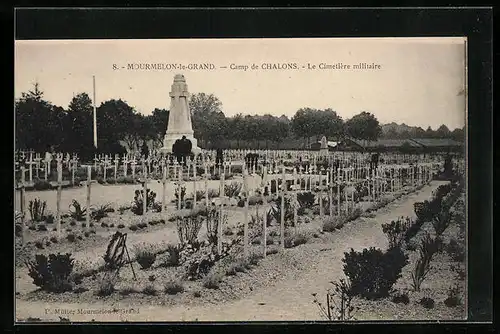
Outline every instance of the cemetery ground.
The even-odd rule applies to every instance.
[[[25,233],[25,245],[21,246],[16,237],[16,316],[19,321],[91,321],[186,321],[325,320],[315,299],[324,305],[332,283],[343,277],[343,257],[351,248],[358,252],[371,247],[387,250],[389,246],[388,237],[381,226],[402,217],[420,222],[402,247],[408,259],[389,294],[381,298],[368,299],[355,296],[349,302],[353,307],[352,316],[358,320],[444,320],[465,318],[465,283],[464,196],[462,191],[449,210],[456,213],[450,223],[438,231],[433,218],[419,219],[414,204],[432,199],[437,189],[450,183],[446,181],[431,181],[415,191],[406,188],[385,197],[378,209],[366,212],[372,203],[361,200],[357,204],[365,213],[330,230],[325,222],[336,220],[317,214],[317,203],[298,218],[298,225],[285,227],[285,249],[280,248],[279,223],[271,223],[266,233],[267,256],[263,259],[264,246],[258,217],[269,211],[269,204],[249,206],[249,261],[242,260],[243,250],[241,243],[245,210],[235,202],[229,203],[224,211],[227,216],[222,242],[227,255],[216,262],[205,276],[196,280],[188,280],[181,274],[189,263],[174,263],[175,252],[168,251],[168,245],[178,245],[176,222],[171,218],[176,212],[174,202],[168,205],[166,212],[147,212],[146,216],[136,215],[125,205],[131,202],[138,185],[96,185],[92,187],[92,205],[105,205],[111,197],[115,207],[91,226],[81,226],[85,221],[63,216],[60,232],[53,230],[54,223],[39,224]],[[33,258],[35,254],[67,253],[75,260],[73,272],[79,274],[71,291],[60,293],[46,292],[34,285],[24,261]],[[112,281],[102,268],[110,237],[116,231],[127,233],[127,247],[132,261],[121,268],[116,279]],[[416,269],[422,261],[418,247],[438,237],[441,245],[429,258],[418,288],[413,286]],[[69,189],[64,192],[61,207],[68,208],[74,198],[85,204],[85,192],[81,189]],[[55,191],[27,192],[27,201],[38,198],[55,208]],[[138,256],[147,245],[155,255],[149,261],[147,256],[140,260]],[[207,244],[207,225],[202,224],[198,239]],[[78,314],[79,310],[116,310],[110,313]],[[152,182],[148,187],[161,196],[162,183]],[[170,203],[173,199],[173,185],[168,190]],[[217,188],[218,181],[211,181],[210,188]],[[349,320],[344,311],[342,320]]]

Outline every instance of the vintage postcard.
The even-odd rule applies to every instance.
[[[435,37],[431,38],[317,38],[101,40],[19,40],[15,42],[15,312],[17,322],[261,321],[466,320],[467,294],[466,186],[467,38]]]

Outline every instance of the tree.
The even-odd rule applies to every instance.
[[[345,123],[346,134],[356,139],[367,140],[377,140],[381,134],[381,128],[379,122],[373,114],[364,111],[354,116]]]
[[[134,126],[136,119],[134,109],[121,99],[118,100],[112,99],[101,104],[97,109],[97,123],[98,145],[99,151],[104,152],[113,152],[120,148],[120,141],[132,132],[134,132]]]
[[[222,104],[220,100],[212,94],[208,95],[203,93],[192,94],[189,103],[189,107],[191,112],[194,135],[196,138],[200,138],[207,141],[216,141],[226,137],[227,135],[227,124],[225,116],[221,109],[222,108]]]
[[[43,93],[39,88],[39,84],[35,82],[33,90],[26,93],[23,92],[20,99],[15,104],[15,117],[16,149],[32,149],[39,152],[44,152],[52,147],[59,148],[63,140],[63,125],[64,109],[53,105],[50,102],[43,99]]]
[[[461,128],[456,128],[456,129],[452,131],[450,135],[453,140],[460,142],[464,142],[465,140],[465,128],[463,127]]]
[[[344,124],[342,118],[338,116],[336,112],[331,109],[326,109],[324,110],[319,110],[314,114],[315,120],[314,124],[316,125],[314,129],[316,135],[324,135],[328,137],[333,137],[339,140],[343,133],[343,128]]]
[[[161,144],[165,135],[168,124],[169,114],[169,110],[155,108],[151,115],[147,116],[151,125],[152,129],[152,138],[154,142]]]
[[[435,138],[435,133],[430,126],[426,129],[425,134],[425,138]]]
[[[82,150],[90,151],[93,147],[93,108],[92,101],[87,93],[78,93],[70,102],[64,121],[64,133],[66,140],[66,142],[64,146],[66,151],[71,152],[78,152]]]
[[[447,126],[443,124],[436,130],[436,137],[439,138],[449,138],[451,134],[450,131]]]

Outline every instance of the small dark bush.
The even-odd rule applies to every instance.
[[[68,238],[66,239],[70,242],[74,242],[76,239],[76,238],[75,234],[71,233],[69,233],[66,238]]]
[[[104,277],[99,283],[98,288],[96,292],[97,295],[102,297],[111,295],[115,290],[115,285],[114,281],[110,278],[108,277]]]
[[[210,274],[206,276],[205,276],[203,280],[203,286],[208,289],[217,289],[219,288],[219,284],[221,280],[221,277],[217,274]]]
[[[79,221],[83,221],[87,218],[86,217],[87,208],[81,206],[81,205],[77,200],[73,200],[71,204],[70,205],[70,209],[72,208],[71,212],[70,210],[70,215],[74,220]]]
[[[378,249],[372,247],[369,249],[364,248],[362,252],[355,252],[352,248],[349,253],[344,253],[345,257],[341,260],[344,264],[344,272],[351,282],[351,293],[367,299],[375,299],[387,296],[394,284],[401,275],[402,268],[408,263],[408,258],[399,247],[391,248],[385,253]]]
[[[143,269],[147,269],[151,267],[155,261],[156,259],[156,254],[149,247],[140,245],[142,246],[135,246],[135,250],[136,260],[139,264],[142,270]]]
[[[167,267],[174,266],[174,267],[179,265],[180,263],[180,248],[176,246],[172,245],[168,245],[167,248],[166,252],[167,254],[167,258],[164,264]]]
[[[124,228],[125,226],[125,225],[120,223],[120,225],[119,223],[117,227],[120,229]]]
[[[135,224],[133,224],[129,226],[129,229],[132,231],[136,231],[138,230],[138,226]]]
[[[37,226],[37,230],[43,232],[47,231],[48,230],[46,225],[44,224],[40,224]]]
[[[173,295],[180,293],[184,291],[184,287],[180,281],[169,281],[165,284],[164,289],[164,291],[166,294]]]
[[[407,293],[403,293],[403,294],[400,293],[395,295],[392,298],[392,302],[397,303],[395,304],[402,303],[406,305],[409,304],[410,301]]]
[[[301,193],[297,193],[297,199],[299,203],[300,207],[309,209],[313,207],[315,202],[315,194],[311,192],[299,192]]]
[[[51,242],[54,243],[58,243],[58,238],[56,236],[52,236],[50,239]]]
[[[87,239],[90,235],[90,232],[86,231],[85,230],[84,235]]]
[[[155,296],[157,293],[157,291],[153,285],[148,285],[143,288],[142,293],[146,295]]]
[[[459,262],[463,262],[465,259],[465,251],[464,247],[459,244],[456,239],[451,239],[447,245],[445,246],[445,250],[450,257],[451,257],[453,261]]]
[[[44,255],[39,254],[35,256],[35,262],[27,261],[26,264],[29,270],[29,276],[33,279],[33,283],[45,291],[59,293],[72,290],[72,285],[70,282],[69,278],[74,266],[74,259],[71,258],[71,254],[61,254],[50,254],[48,258]]]
[[[459,290],[458,286],[453,287],[449,288],[448,292],[448,296],[444,303],[447,307],[455,307],[460,305],[461,303],[461,299],[459,293],[460,290]]]
[[[197,298],[201,297],[201,292],[197,291],[196,290],[193,294],[193,296]]]
[[[306,234],[302,233],[294,233],[294,234],[287,236],[285,236],[284,241],[285,248],[292,248],[297,246],[303,244],[307,243],[308,237]]]
[[[43,242],[39,240],[35,241],[35,247],[39,249],[43,249],[44,247]]]
[[[71,226],[76,226],[76,221],[72,220],[69,224]]]
[[[423,307],[427,309],[431,309],[434,308],[435,303],[433,299],[432,298],[424,297],[419,301],[419,304],[423,306]]]

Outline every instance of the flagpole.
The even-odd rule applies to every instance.
[[[95,82],[95,76],[93,76],[93,135],[94,147],[97,148],[97,133],[96,114],[96,101]]]

